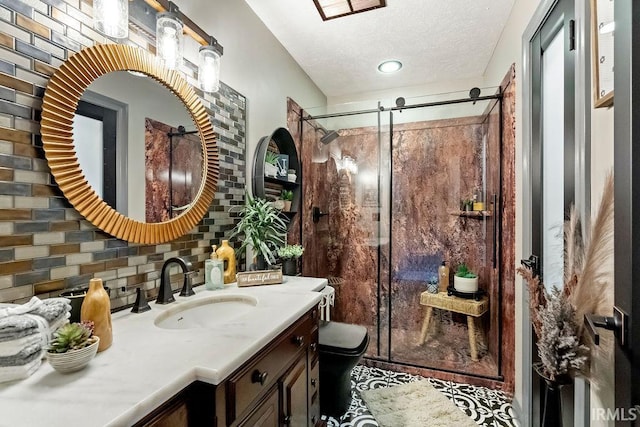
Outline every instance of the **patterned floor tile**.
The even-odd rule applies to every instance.
[[[430,383],[452,401],[480,426],[495,427],[516,427],[515,415],[509,399],[503,392],[486,388],[429,378]],[[379,427],[377,423],[360,396],[360,391],[403,384],[424,379],[420,376],[357,365],[352,372],[352,402],[347,412],[340,420],[324,417],[329,427]]]

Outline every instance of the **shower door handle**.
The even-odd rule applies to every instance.
[[[313,207],[312,210],[313,223],[318,223],[321,217],[329,215],[330,214],[321,212],[319,207]]]
[[[498,246],[499,242],[498,241],[500,234],[498,228],[498,214],[500,211],[498,205],[498,198],[497,194],[493,194],[493,210],[492,214],[493,216],[493,235],[492,256],[493,266],[494,270],[498,264]]]

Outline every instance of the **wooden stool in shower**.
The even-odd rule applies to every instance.
[[[426,340],[429,325],[432,314],[433,308],[445,310],[466,315],[467,319],[471,358],[474,361],[478,361],[476,337],[476,330],[475,319],[479,318],[488,311],[489,302],[486,295],[478,300],[460,298],[455,296],[449,296],[447,292],[431,293],[426,291],[421,293],[420,304],[426,306],[426,311],[421,331],[420,344],[424,344]]]

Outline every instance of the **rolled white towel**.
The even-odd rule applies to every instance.
[[[37,297],[33,296],[30,301],[24,304],[5,308],[0,309],[0,319],[11,316],[11,315],[22,314],[28,313],[28,312],[38,308],[43,304],[41,300]]]
[[[34,344],[41,344],[43,338],[38,334],[33,334],[31,335],[8,341],[0,342],[0,357],[12,356],[17,354],[24,349]]]
[[[12,314],[5,317],[0,317],[0,342],[13,340],[39,332],[43,321],[46,323],[43,318],[36,316],[32,316],[24,314]]]
[[[43,348],[39,342],[24,348],[16,354],[4,357],[0,357],[0,367],[21,366],[29,363],[36,359],[40,359],[42,355]]]
[[[41,365],[41,358],[37,358],[26,364],[18,366],[14,366],[0,367],[0,383],[5,382],[19,380],[27,378],[33,374]]]
[[[71,308],[70,301],[68,298],[51,298],[43,300],[41,304],[37,305],[27,312],[30,314],[38,315],[46,319],[50,323],[54,322],[66,313],[70,312]]]

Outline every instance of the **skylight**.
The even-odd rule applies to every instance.
[[[350,15],[375,9],[387,6],[386,5],[386,0],[313,0],[321,16],[324,21]]]

